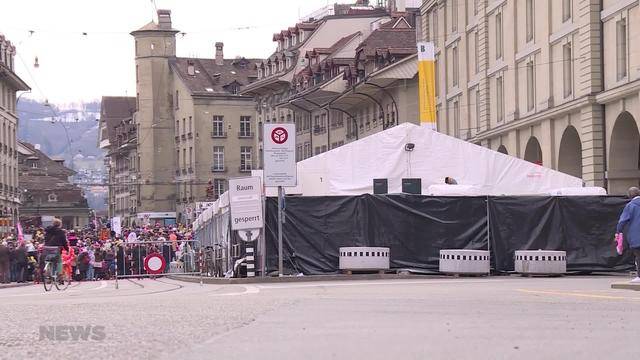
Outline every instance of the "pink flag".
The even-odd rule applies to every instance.
[[[23,230],[20,222],[18,220],[17,227],[17,236],[18,244],[20,244],[24,243],[24,239]]]

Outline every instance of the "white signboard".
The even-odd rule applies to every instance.
[[[111,223],[111,228],[116,234],[117,235],[122,235],[121,220],[121,218],[119,217],[113,217]]]
[[[275,187],[279,186],[288,187],[295,187],[297,184],[296,157],[295,150],[296,146],[295,133],[295,124],[290,123],[284,124],[265,124],[263,137],[264,141],[264,182],[265,186]]]
[[[229,180],[229,192],[231,215],[232,230],[258,229],[263,228],[264,224],[262,210],[262,198],[261,200],[262,190],[261,179],[258,177],[246,177],[244,178],[235,178]]]

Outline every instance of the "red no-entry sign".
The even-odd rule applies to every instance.
[[[157,253],[153,253],[146,256],[144,260],[144,267],[147,273],[152,274],[162,274],[166,266],[166,263],[164,259],[161,255]]]

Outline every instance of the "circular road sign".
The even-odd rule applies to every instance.
[[[288,138],[288,133],[286,129],[282,127],[277,127],[272,130],[271,135],[271,139],[277,144],[282,144],[286,142]]]
[[[153,253],[145,257],[144,262],[144,267],[148,274],[159,274],[163,273],[164,269],[165,269],[166,263],[164,259],[161,255],[157,253]]]

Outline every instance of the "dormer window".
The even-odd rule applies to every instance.
[[[262,69],[258,69],[257,73],[258,77],[258,78],[262,78]]]
[[[57,195],[53,193],[52,193],[48,195],[48,202],[57,202]]]
[[[296,34],[292,34],[291,43],[292,41],[292,46],[297,44],[297,36]]]

